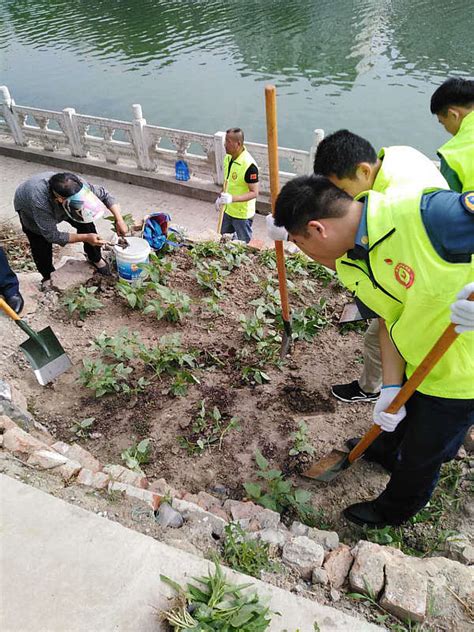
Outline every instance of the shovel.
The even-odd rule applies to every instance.
[[[278,153],[277,118],[276,113],[276,87],[268,84],[265,89],[267,137],[272,213],[274,216],[275,210],[275,204],[280,189],[279,180]],[[289,353],[292,340],[292,331],[288,297],[284,250],[282,241],[275,241],[275,248],[279,287],[282,310],[282,314],[284,329],[280,354],[281,360]]]
[[[381,426],[373,424],[366,434],[362,437],[358,444],[349,453],[335,449],[326,456],[311,465],[309,469],[301,474],[305,477],[326,482],[332,481],[338,474],[352,465],[365,451],[382,432]],[[459,335],[455,331],[455,324],[451,323],[418,366],[412,375],[402,387],[385,412],[394,414],[401,408]],[[474,300],[474,292],[469,296],[469,300]]]
[[[0,299],[0,308],[9,316],[13,319],[16,323],[29,337],[26,341],[20,344],[21,349],[32,366],[36,377],[40,385],[44,386],[70,368],[71,362],[51,328],[47,327],[39,332],[32,330],[1,297]]]

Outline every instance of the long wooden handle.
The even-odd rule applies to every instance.
[[[0,309],[1,309],[11,318],[16,321],[17,321],[21,320],[20,316],[9,306],[3,298],[0,298]]]
[[[217,229],[217,233],[220,234],[221,229],[226,205],[222,205],[219,212]],[[223,187],[223,192],[227,192],[228,183],[228,179],[225,179]]]
[[[266,118],[268,153],[272,214],[275,215],[275,206],[277,197],[280,189],[279,178],[278,149],[277,117],[276,108],[276,87],[268,84],[265,88]],[[282,241],[275,241],[276,260],[283,320],[289,323],[290,317],[284,250]]]
[[[459,334],[455,332],[455,324],[451,323],[440,337],[415,370],[385,411],[389,413],[395,413],[404,405],[427,375],[441,358],[455,340]],[[368,431],[350,453],[348,457],[349,462],[351,463],[361,456],[365,451],[382,432],[381,427],[377,424],[373,424]],[[474,302],[474,291],[467,299]]]

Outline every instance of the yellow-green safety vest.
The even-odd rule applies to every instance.
[[[250,165],[257,164],[245,147],[242,152],[233,162],[230,154],[226,154],[224,161],[224,179],[227,180],[227,192],[233,195],[242,195],[249,192],[249,185],[245,180],[245,174]],[[225,211],[228,215],[237,219],[250,219],[255,215],[256,203],[256,198],[245,202],[236,202],[226,205]],[[229,164],[231,164],[229,173]]]
[[[462,121],[458,132],[446,143],[438,150],[438,155],[444,159],[447,164],[457,175],[462,186],[462,192],[474,190],[474,111],[466,115]]]
[[[341,282],[372,310],[385,320],[391,339],[406,362],[406,376],[410,376],[450,322],[450,307],[459,291],[468,283],[474,281],[474,257],[467,263],[450,263],[443,260],[433,247],[423,224],[420,208],[421,196],[432,189],[419,192],[401,190],[383,194],[373,191],[367,193],[367,220],[369,251],[368,261],[352,260],[345,256],[336,261],[336,268]],[[426,394],[445,398],[464,399],[474,398],[474,332],[467,332],[460,335],[416,390]]]
[[[382,160],[382,164],[371,189],[383,193],[393,187],[399,188],[406,187],[415,188],[419,190],[429,187],[443,188],[450,189],[448,184],[433,161],[417,150],[409,146],[382,147],[377,156]]]

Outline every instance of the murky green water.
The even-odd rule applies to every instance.
[[[209,133],[239,124],[251,140],[266,142],[263,86],[270,81],[278,87],[279,139],[282,145],[309,149],[313,128],[322,127],[328,132],[345,126],[365,136],[375,144],[412,144],[432,156],[447,136],[429,112],[429,97],[448,74],[469,76],[474,65],[472,6],[468,0],[415,0],[249,1],[83,0],[0,0],[0,84],[8,85],[16,103],[54,109],[72,106],[80,112],[131,120],[131,103],[142,103],[145,118],[151,123]]]

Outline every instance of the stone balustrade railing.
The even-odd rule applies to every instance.
[[[176,160],[186,160],[192,180],[197,183],[223,185],[224,132],[219,131],[212,135],[150,125],[143,116],[140,104],[133,105],[133,118],[132,122],[79,114],[71,107],[56,111],[16,105],[6,86],[0,86],[0,135],[3,141],[24,148],[49,152],[57,156],[69,156],[89,162],[135,168],[138,172],[174,177]],[[313,142],[309,151],[279,147],[280,166],[287,167],[280,172],[280,181],[282,185],[293,176],[311,172],[316,147],[324,136],[323,130],[317,129],[313,135]],[[259,165],[260,175],[260,189],[263,194],[269,194],[269,171],[266,145],[246,141],[247,147]]]

